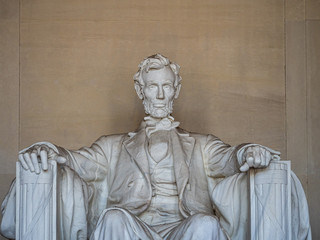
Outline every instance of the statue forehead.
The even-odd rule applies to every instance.
[[[149,69],[149,72],[143,71],[142,75],[142,79],[146,82],[147,81],[160,81],[169,80],[173,82],[175,79],[175,75],[171,68],[167,66],[164,67],[159,69]]]

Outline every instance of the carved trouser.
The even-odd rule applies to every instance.
[[[210,239],[215,240],[222,240],[229,239],[219,223],[216,217],[200,213],[191,216],[183,221],[175,227],[173,228],[162,237],[157,232],[128,211],[120,208],[110,208],[103,211],[97,224],[96,229],[91,236],[90,240],[118,239],[129,240],[136,240],[140,239],[145,240],[151,239],[158,240],[164,239],[169,240],[187,240],[191,239],[204,240]]]

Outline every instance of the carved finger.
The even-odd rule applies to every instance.
[[[66,158],[62,156],[58,156],[56,160],[59,164],[63,164],[66,163],[67,159]]]
[[[267,160],[265,155],[263,155],[265,156],[261,155],[261,167],[263,167],[267,166],[266,162],[267,163],[266,159]]]
[[[40,156],[42,165],[42,169],[45,171],[48,170],[48,160],[47,151],[45,150],[41,150],[40,152]]]
[[[25,170],[28,170],[29,168],[23,156],[23,154],[19,154],[18,157],[20,162],[22,166]]]
[[[23,154],[23,156],[27,164],[30,171],[33,172],[35,171],[34,167],[32,163],[32,161],[30,157],[30,154],[27,152]]]
[[[40,151],[44,151],[43,150],[47,152],[48,154],[50,150],[50,148],[46,145],[42,144],[40,147]]]
[[[266,165],[265,156],[266,150],[263,148],[259,148],[258,152],[257,156],[258,154],[258,159],[260,159],[256,162],[260,164],[256,167],[265,167]]]
[[[266,161],[265,165],[266,163],[266,166],[268,166],[272,158],[272,156],[270,152],[268,151],[266,151],[265,157]]]
[[[240,168],[241,173],[242,172],[245,172],[249,170],[250,167],[246,161]]]
[[[35,171],[38,175],[40,172],[39,164],[38,162],[38,158],[36,153],[35,151],[31,153],[31,158],[33,165],[35,169]]]
[[[262,159],[261,151],[262,151],[259,147],[255,147],[254,150],[254,158],[253,167],[257,168],[261,167]]]
[[[252,146],[248,147],[246,151],[247,153],[251,153],[254,152],[254,148],[255,147]]]
[[[254,158],[255,160],[254,156],[254,153],[252,152],[247,152],[246,161],[249,167],[252,167],[254,163]]]
[[[280,159],[280,152],[274,153],[273,152],[269,154],[271,154],[271,158],[270,162],[272,160],[276,161],[280,161],[281,157]]]
[[[267,166],[266,165],[266,150],[263,148],[261,148],[260,151],[260,156],[261,162],[260,166],[263,167]]]
[[[269,164],[269,159],[270,159],[267,155],[268,152],[265,148],[262,154],[262,158],[263,162],[262,161],[262,166],[267,167]]]
[[[252,165],[256,168],[260,168],[261,166],[262,159],[260,158],[262,158],[261,155],[261,148],[259,147],[255,147],[254,152],[254,165]]]
[[[256,168],[258,168],[262,166],[262,160],[261,156],[257,156],[259,157],[255,157],[254,160],[253,166]]]

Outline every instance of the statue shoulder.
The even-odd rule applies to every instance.
[[[102,145],[110,145],[119,144],[129,135],[126,133],[120,133],[122,134],[118,134],[104,135],[100,137],[96,140],[94,144]]]
[[[195,138],[196,141],[205,142],[207,142],[211,140],[218,140],[220,139],[212,134],[208,134],[200,133],[190,132],[185,130],[181,128],[177,128],[177,131],[178,133],[184,135],[182,134],[187,134],[191,137]]]

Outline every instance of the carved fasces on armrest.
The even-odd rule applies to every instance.
[[[41,174],[37,174],[24,169],[18,161],[16,165],[16,239],[25,240],[36,240],[41,239],[52,240],[56,240],[56,229],[57,191],[57,164],[55,161],[51,161],[48,166],[48,170],[46,171],[41,170]]]
[[[290,161],[272,161],[267,169],[250,169],[249,177],[250,189],[250,240],[261,240],[276,239],[291,240],[291,176]]]

